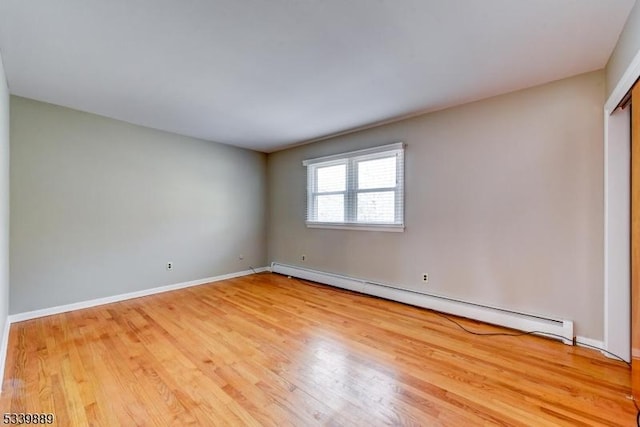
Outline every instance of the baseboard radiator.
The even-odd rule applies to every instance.
[[[573,321],[556,319],[512,311],[499,308],[476,304],[381,283],[289,265],[274,262],[270,265],[272,272],[303,279],[357,292],[403,303],[501,326],[523,331],[538,331],[543,333],[539,334],[556,340],[561,338],[543,334],[553,334],[565,337],[562,341],[566,344],[574,345],[574,328]]]

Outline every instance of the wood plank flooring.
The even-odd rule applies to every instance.
[[[630,370],[626,364],[607,359],[598,352],[532,336],[508,337],[479,337],[468,334],[430,311],[267,273],[255,275],[13,324],[0,407],[2,413],[54,413],[57,426],[195,425],[200,426],[237,425],[294,426],[333,425],[353,426],[390,425],[634,426],[636,410],[632,401]],[[467,327],[482,332],[511,331],[463,319],[456,319]]]

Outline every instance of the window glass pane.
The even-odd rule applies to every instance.
[[[321,192],[344,191],[346,187],[346,165],[342,164],[338,165],[317,168],[317,191]]]
[[[317,221],[322,222],[344,222],[344,195],[339,194],[337,195],[320,195],[316,196]]]
[[[371,160],[367,160],[358,162],[358,188],[362,189],[383,188],[396,187],[396,158],[394,155],[393,157],[389,157]]]
[[[391,191],[381,192],[358,193],[357,198],[357,222],[371,222],[394,223],[395,217],[394,211],[395,209],[395,192]]]

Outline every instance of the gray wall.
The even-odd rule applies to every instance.
[[[636,1],[634,6],[620,35],[619,39],[606,67],[607,95],[609,96],[627,68],[635,56],[640,50],[640,2]]]
[[[269,260],[364,278],[445,295],[473,302],[575,320],[578,335],[602,340],[603,330],[603,181],[603,128],[602,111],[605,93],[604,73],[599,71],[332,139],[271,154],[268,158],[270,215],[268,241]],[[404,233],[310,229],[305,228],[305,171],[301,163],[305,159],[394,142],[406,141],[406,229]],[[430,283],[426,287],[421,280],[422,272],[429,273]],[[304,263],[299,259],[302,253],[308,257]]]
[[[10,134],[9,116],[10,106],[10,97],[8,87],[1,56],[0,57],[0,335],[4,330],[7,320],[9,307],[9,200],[10,189],[9,187],[9,152],[10,144],[9,140]],[[0,347],[0,385],[2,382],[2,375],[4,367],[5,354]]]
[[[266,193],[266,155],[251,151],[154,130],[74,110],[17,97],[11,97],[11,283],[10,312],[17,313],[229,273],[266,265],[265,219]],[[166,261],[174,261],[174,271],[166,271]]]

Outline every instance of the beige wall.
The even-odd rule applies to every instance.
[[[605,93],[604,73],[599,71],[360,132],[271,154],[268,158],[270,219],[268,233],[268,260],[379,281],[440,294],[473,302],[574,320],[578,335],[601,340],[603,333],[603,182],[603,132],[602,111]],[[406,231],[402,233],[309,229],[304,226],[305,200],[305,171],[301,163],[305,159],[394,142],[406,141]],[[427,287],[420,281],[423,272],[429,273],[430,282]],[[301,262],[300,254],[307,255],[307,262]]]
[[[635,56],[640,50],[640,2],[636,1],[634,6],[620,35],[619,39],[606,67],[607,97],[611,94],[620,79]]]
[[[265,220],[266,158],[264,154],[145,128],[94,115],[18,97],[11,97],[11,313],[18,313],[239,271],[266,264]],[[174,271],[165,270],[166,261],[174,262]]]

